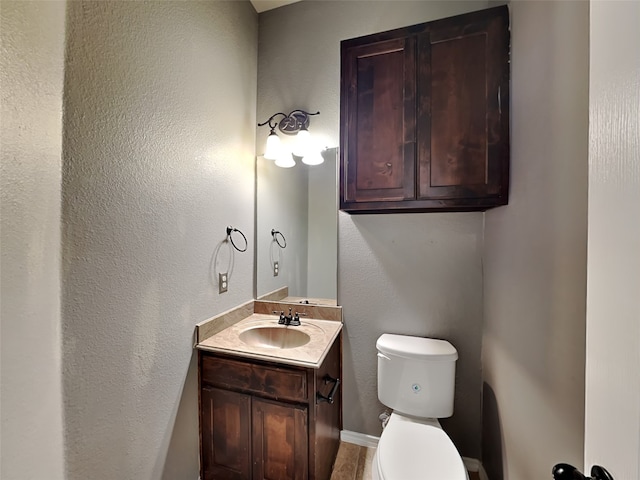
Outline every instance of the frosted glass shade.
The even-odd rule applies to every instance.
[[[292,153],[299,157],[304,157],[309,149],[310,141],[310,133],[306,128],[302,128],[296,135],[296,136]]]
[[[282,151],[281,153],[276,160],[275,163],[276,166],[284,168],[289,168],[294,167],[296,163],[290,153],[286,151]]]
[[[281,155],[281,148],[280,139],[276,133],[272,132],[267,138],[266,147],[264,155],[264,158],[270,160],[277,160]]]
[[[302,162],[308,165],[314,166],[315,165],[319,165],[323,163],[324,159],[320,151],[316,149],[312,149],[302,158]]]

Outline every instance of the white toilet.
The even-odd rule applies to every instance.
[[[468,474],[460,455],[450,438],[442,429],[437,419],[453,416],[455,365],[458,356],[456,349],[448,341],[425,338],[390,334],[383,334],[376,343],[378,354],[378,397],[381,402],[394,410],[380,438],[372,466],[373,480],[468,480]]]

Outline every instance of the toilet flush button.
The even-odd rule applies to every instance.
[[[421,389],[421,386],[418,384],[413,384],[411,388],[414,393],[419,393]]]

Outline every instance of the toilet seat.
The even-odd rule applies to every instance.
[[[380,480],[468,480],[468,474],[461,457],[452,441],[435,420],[418,422],[392,417],[379,440],[373,467],[375,472],[374,477]]]

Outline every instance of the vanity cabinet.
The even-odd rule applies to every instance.
[[[353,213],[368,213],[442,211],[476,211],[507,204],[509,183],[509,56],[510,40],[508,7],[494,8],[344,41],[341,45],[341,104],[340,209]]]
[[[338,447],[341,424],[341,388],[333,388],[334,383],[328,380],[341,378],[341,334],[336,339],[319,368],[308,368],[243,358],[236,356],[199,351],[201,479],[217,479],[235,479],[329,480]],[[327,397],[334,390],[333,403],[321,400],[318,394]]]

